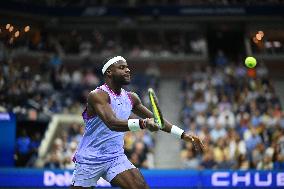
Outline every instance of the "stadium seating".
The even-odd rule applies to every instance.
[[[240,64],[234,65],[228,64],[223,66],[201,68],[197,67],[186,75],[181,83],[182,98],[184,106],[181,113],[181,119],[186,130],[196,133],[204,138],[205,143],[209,149],[201,158],[194,150],[192,144],[186,144],[181,152],[181,156],[183,160],[184,168],[203,169],[239,169],[243,170],[250,169],[277,169],[279,164],[283,163],[281,152],[283,149],[281,146],[283,139],[283,113],[280,109],[281,105],[279,99],[275,93],[273,83],[269,78],[269,74],[267,68],[261,65],[252,71],[257,72],[251,76],[246,68]]]

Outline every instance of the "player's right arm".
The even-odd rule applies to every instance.
[[[91,92],[90,92],[88,96],[88,115],[92,116],[95,115],[99,116],[109,129],[113,131],[119,131],[123,132],[125,131],[129,131],[129,121],[127,120],[122,120],[117,118],[114,112],[111,107],[109,95],[105,92],[101,90],[95,90]],[[140,124],[145,124],[145,128],[159,127],[155,124],[153,119],[146,119],[142,120],[139,120]]]

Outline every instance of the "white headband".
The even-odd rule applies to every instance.
[[[121,60],[122,61],[126,62],[126,60],[121,56],[117,56],[112,58],[103,66],[102,71],[103,75],[108,68],[109,67],[113,64],[116,63]]]

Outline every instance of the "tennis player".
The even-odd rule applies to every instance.
[[[129,161],[124,153],[124,132],[129,131],[135,132],[143,129],[147,129],[153,132],[159,130],[158,125],[154,122],[152,113],[142,104],[140,99],[135,93],[126,91],[122,87],[130,83],[130,71],[126,61],[122,56],[117,56],[105,61],[102,71],[106,83],[89,93],[87,101],[87,105],[82,115],[86,126],[84,135],[79,145],[76,153],[74,157],[75,167],[72,180],[72,189],[79,188],[90,188],[94,187],[101,176],[113,185],[128,189],[144,189],[149,188],[139,170]],[[178,127],[171,124],[165,120],[165,126],[164,131],[170,133],[176,137],[183,140],[192,142],[196,145],[198,145],[202,150],[204,146],[199,138],[188,134]],[[134,119],[130,118],[131,112],[139,116],[144,119]]]

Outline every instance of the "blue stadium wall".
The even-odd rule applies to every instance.
[[[245,171],[240,171],[224,170],[220,171],[206,170],[202,171],[188,170],[141,170],[144,176],[151,188],[246,188],[244,187],[253,188],[284,188],[284,171],[257,171],[253,170]],[[65,188],[70,185],[72,177],[72,170],[25,169],[5,168],[0,168],[0,188],[11,187],[47,188]],[[97,187],[110,187],[109,182],[101,181]]]

